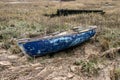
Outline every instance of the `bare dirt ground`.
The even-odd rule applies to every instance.
[[[114,67],[112,66],[118,67],[120,67],[120,66],[118,66],[120,61],[119,57],[115,57],[117,58],[111,61],[109,59],[105,61],[98,64],[97,66],[99,69],[98,73],[91,74],[86,72],[87,73],[82,72],[81,65],[76,65],[74,64],[76,61],[83,60],[89,59],[89,55],[94,54],[99,54],[99,49],[97,49],[97,47],[92,44],[87,43],[84,45],[83,43],[83,46],[75,48],[76,49],[65,51],[67,52],[61,52],[57,53],[53,56],[52,57],[48,56],[46,56],[30,60],[25,57],[18,54],[15,55],[11,54],[7,54],[9,53],[5,51],[7,50],[1,50],[0,53],[0,76],[1,80],[89,80],[111,80],[111,76],[110,71],[112,71]],[[83,50],[86,52],[84,53],[80,53],[84,51]],[[83,49],[81,49],[82,47]]]
[[[100,44],[94,40],[97,38],[95,37],[90,40],[84,43],[79,46],[63,51],[57,53],[53,55],[47,55],[42,57],[34,58],[25,58],[27,57],[23,55],[22,52],[15,54],[11,53],[10,51],[0,47],[0,80],[120,80],[120,58],[119,51],[111,53],[109,52],[107,56],[103,57],[103,55],[101,58],[101,54],[103,54],[102,48]],[[84,9],[88,8],[87,9],[95,7],[95,9],[104,9],[106,12],[106,14],[111,14],[111,13],[115,14],[120,12],[120,7],[119,0],[85,0],[77,0],[77,4],[76,2],[66,2],[62,4],[62,8],[67,8],[68,6],[71,8],[73,8],[75,6],[71,4],[75,4],[77,6],[76,8]],[[12,0],[12,2],[9,0],[10,3],[7,2],[9,1],[1,0],[0,1],[1,2],[0,4],[4,4],[6,5],[1,7],[3,8],[0,8],[1,11],[6,10],[4,11],[8,10],[8,14],[13,6],[14,7],[13,5],[16,5],[18,7],[18,3],[24,4],[24,6],[22,6],[22,10],[26,10],[24,8],[25,5],[23,1],[25,1],[27,2],[27,0],[18,0],[20,2],[16,2],[17,0]],[[51,7],[52,10],[55,5],[57,9],[59,7],[58,4],[58,2],[53,1],[53,2],[46,3],[53,7]],[[47,6],[46,5],[44,1],[42,5],[41,0],[39,0],[38,3],[35,3],[34,2],[34,6],[43,5]],[[32,15],[38,16],[38,14],[34,14],[36,13],[33,11]],[[38,17],[34,17],[28,14],[27,13],[28,16],[33,18],[37,18]],[[120,29],[120,27],[118,23],[118,32]],[[28,3],[25,4],[32,4],[32,2],[28,2]],[[6,15],[7,18],[13,14],[9,15]],[[19,8],[17,8],[15,9],[19,10]],[[41,12],[37,10],[36,12]],[[10,4],[12,4],[11,8],[10,5]],[[120,37],[120,34],[117,36]],[[99,36],[98,34],[95,36]],[[25,17],[22,18],[26,18],[26,15]],[[35,4],[39,4],[37,5],[35,5]],[[30,13],[32,11],[31,9]],[[118,18],[120,18],[119,15]],[[103,24],[102,24],[103,26],[105,25]],[[55,3],[57,4],[52,4]],[[5,7],[8,6],[10,7]],[[28,20],[30,19],[29,17]],[[114,25],[114,20],[113,23]],[[30,0],[32,1],[34,0]]]

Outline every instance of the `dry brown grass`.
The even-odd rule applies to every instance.
[[[20,53],[20,52],[13,40],[15,39],[33,37],[37,35],[45,35],[45,33],[49,34],[56,31],[60,31],[67,30],[73,27],[78,26],[84,26],[86,27],[90,25],[97,25],[98,27],[96,36],[92,40],[87,42],[81,46],[72,49],[72,51],[64,52],[59,53],[54,56],[51,58],[48,56],[37,59],[36,58],[36,62],[39,62],[45,66],[50,64],[50,66],[61,66],[66,68],[63,70],[67,70],[69,68],[66,66],[71,66],[74,61],[79,60],[78,58],[82,59],[86,58],[86,55],[89,54],[89,57],[87,57],[89,61],[84,63],[83,71],[90,73],[94,73],[94,70],[96,73],[96,68],[93,64],[98,65],[100,64],[99,59],[99,57],[102,63],[102,58],[97,54],[101,53],[100,54],[104,51],[108,50],[112,48],[120,47],[120,19],[120,1],[118,0],[85,0],[87,1],[81,0],[77,0],[74,2],[62,2],[62,4],[61,8],[78,9],[102,9],[107,13],[104,15],[96,14],[90,13],[92,14],[81,14],[64,16],[58,17],[54,17],[52,18],[44,16],[44,14],[49,14],[56,13],[56,9],[60,8],[59,2],[55,1],[48,2],[47,0],[37,0],[32,3],[21,3],[13,4],[5,3],[7,0],[1,0],[0,3],[0,44],[2,44],[0,48],[4,48],[11,52],[12,53]],[[21,59],[11,60],[11,62],[16,63],[13,65],[17,66],[16,65],[20,66],[22,64],[26,64],[34,62],[34,59],[24,61],[24,57],[19,58]],[[13,79],[15,77],[23,77],[22,73],[19,73],[19,72],[15,75],[14,75],[17,71],[11,73],[9,72],[10,71],[6,72],[4,70],[3,78],[3,80],[5,76],[9,79],[8,75],[12,76],[9,78]],[[34,75],[38,73],[38,71],[33,69],[32,73]],[[88,51],[84,52],[85,51],[83,50],[89,48],[90,48],[91,52]],[[28,74],[26,70],[22,72],[26,75]],[[117,74],[118,75],[115,70],[115,72],[111,74],[113,74],[113,76]],[[88,43],[89,43],[95,47],[93,47],[89,46]],[[99,49],[98,53],[95,53],[98,51],[95,49]],[[105,66],[107,64],[106,60],[105,62]],[[24,77],[30,77],[30,75],[26,76]],[[87,48],[83,47],[88,46]],[[11,1],[15,1],[17,0],[13,0]],[[25,0],[23,1],[27,1],[29,0]],[[32,1],[34,0],[30,0],[28,1]],[[80,64],[79,62],[76,64]],[[7,77],[5,74],[7,73]],[[32,70],[30,67],[29,68]]]

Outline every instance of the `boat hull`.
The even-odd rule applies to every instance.
[[[32,41],[28,41],[23,43],[24,42],[18,42],[19,47],[21,48],[24,53],[32,57],[41,56],[49,53],[53,53],[58,51],[63,50],[68,48],[79,44],[89,39],[93,36],[94,36],[96,32],[95,29],[93,29],[85,32],[74,34],[62,36],[56,37],[45,39],[40,39]]]

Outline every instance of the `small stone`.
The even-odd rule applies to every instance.
[[[34,69],[39,70],[43,68],[44,67],[37,67]]]
[[[52,79],[53,80],[66,80],[68,78],[66,77],[59,76]]]
[[[70,73],[68,73],[67,76],[69,78],[73,78],[74,76],[74,74]]]
[[[5,66],[10,66],[12,64],[10,62],[6,61],[0,61],[0,65]]]
[[[100,64],[97,66],[101,69],[105,68],[104,67],[104,65]]]
[[[31,64],[32,67],[40,67],[42,65],[39,63],[34,63],[36,64]]]
[[[15,55],[11,55],[7,57],[10,59],[17,59],[19,57]]]
[[[73,72],[77,71],[76,70],[76,66],[70,66],[70,70]]]

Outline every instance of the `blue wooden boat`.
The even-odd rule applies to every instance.
[[[78,27],[74,28],[74,29],[63,32],[56,34],[54,34],[40,38],[34,38],[22,39],[18,40],[18,46],[20,47],[24,54],[25,54],[31,57],[41,56],[49,53],[52,53],[62,50],[72,47],[81,43],[89,39],[95,35],[96,31],[96,26],[91,26],[91,27],[83,29],[84,28]]]

